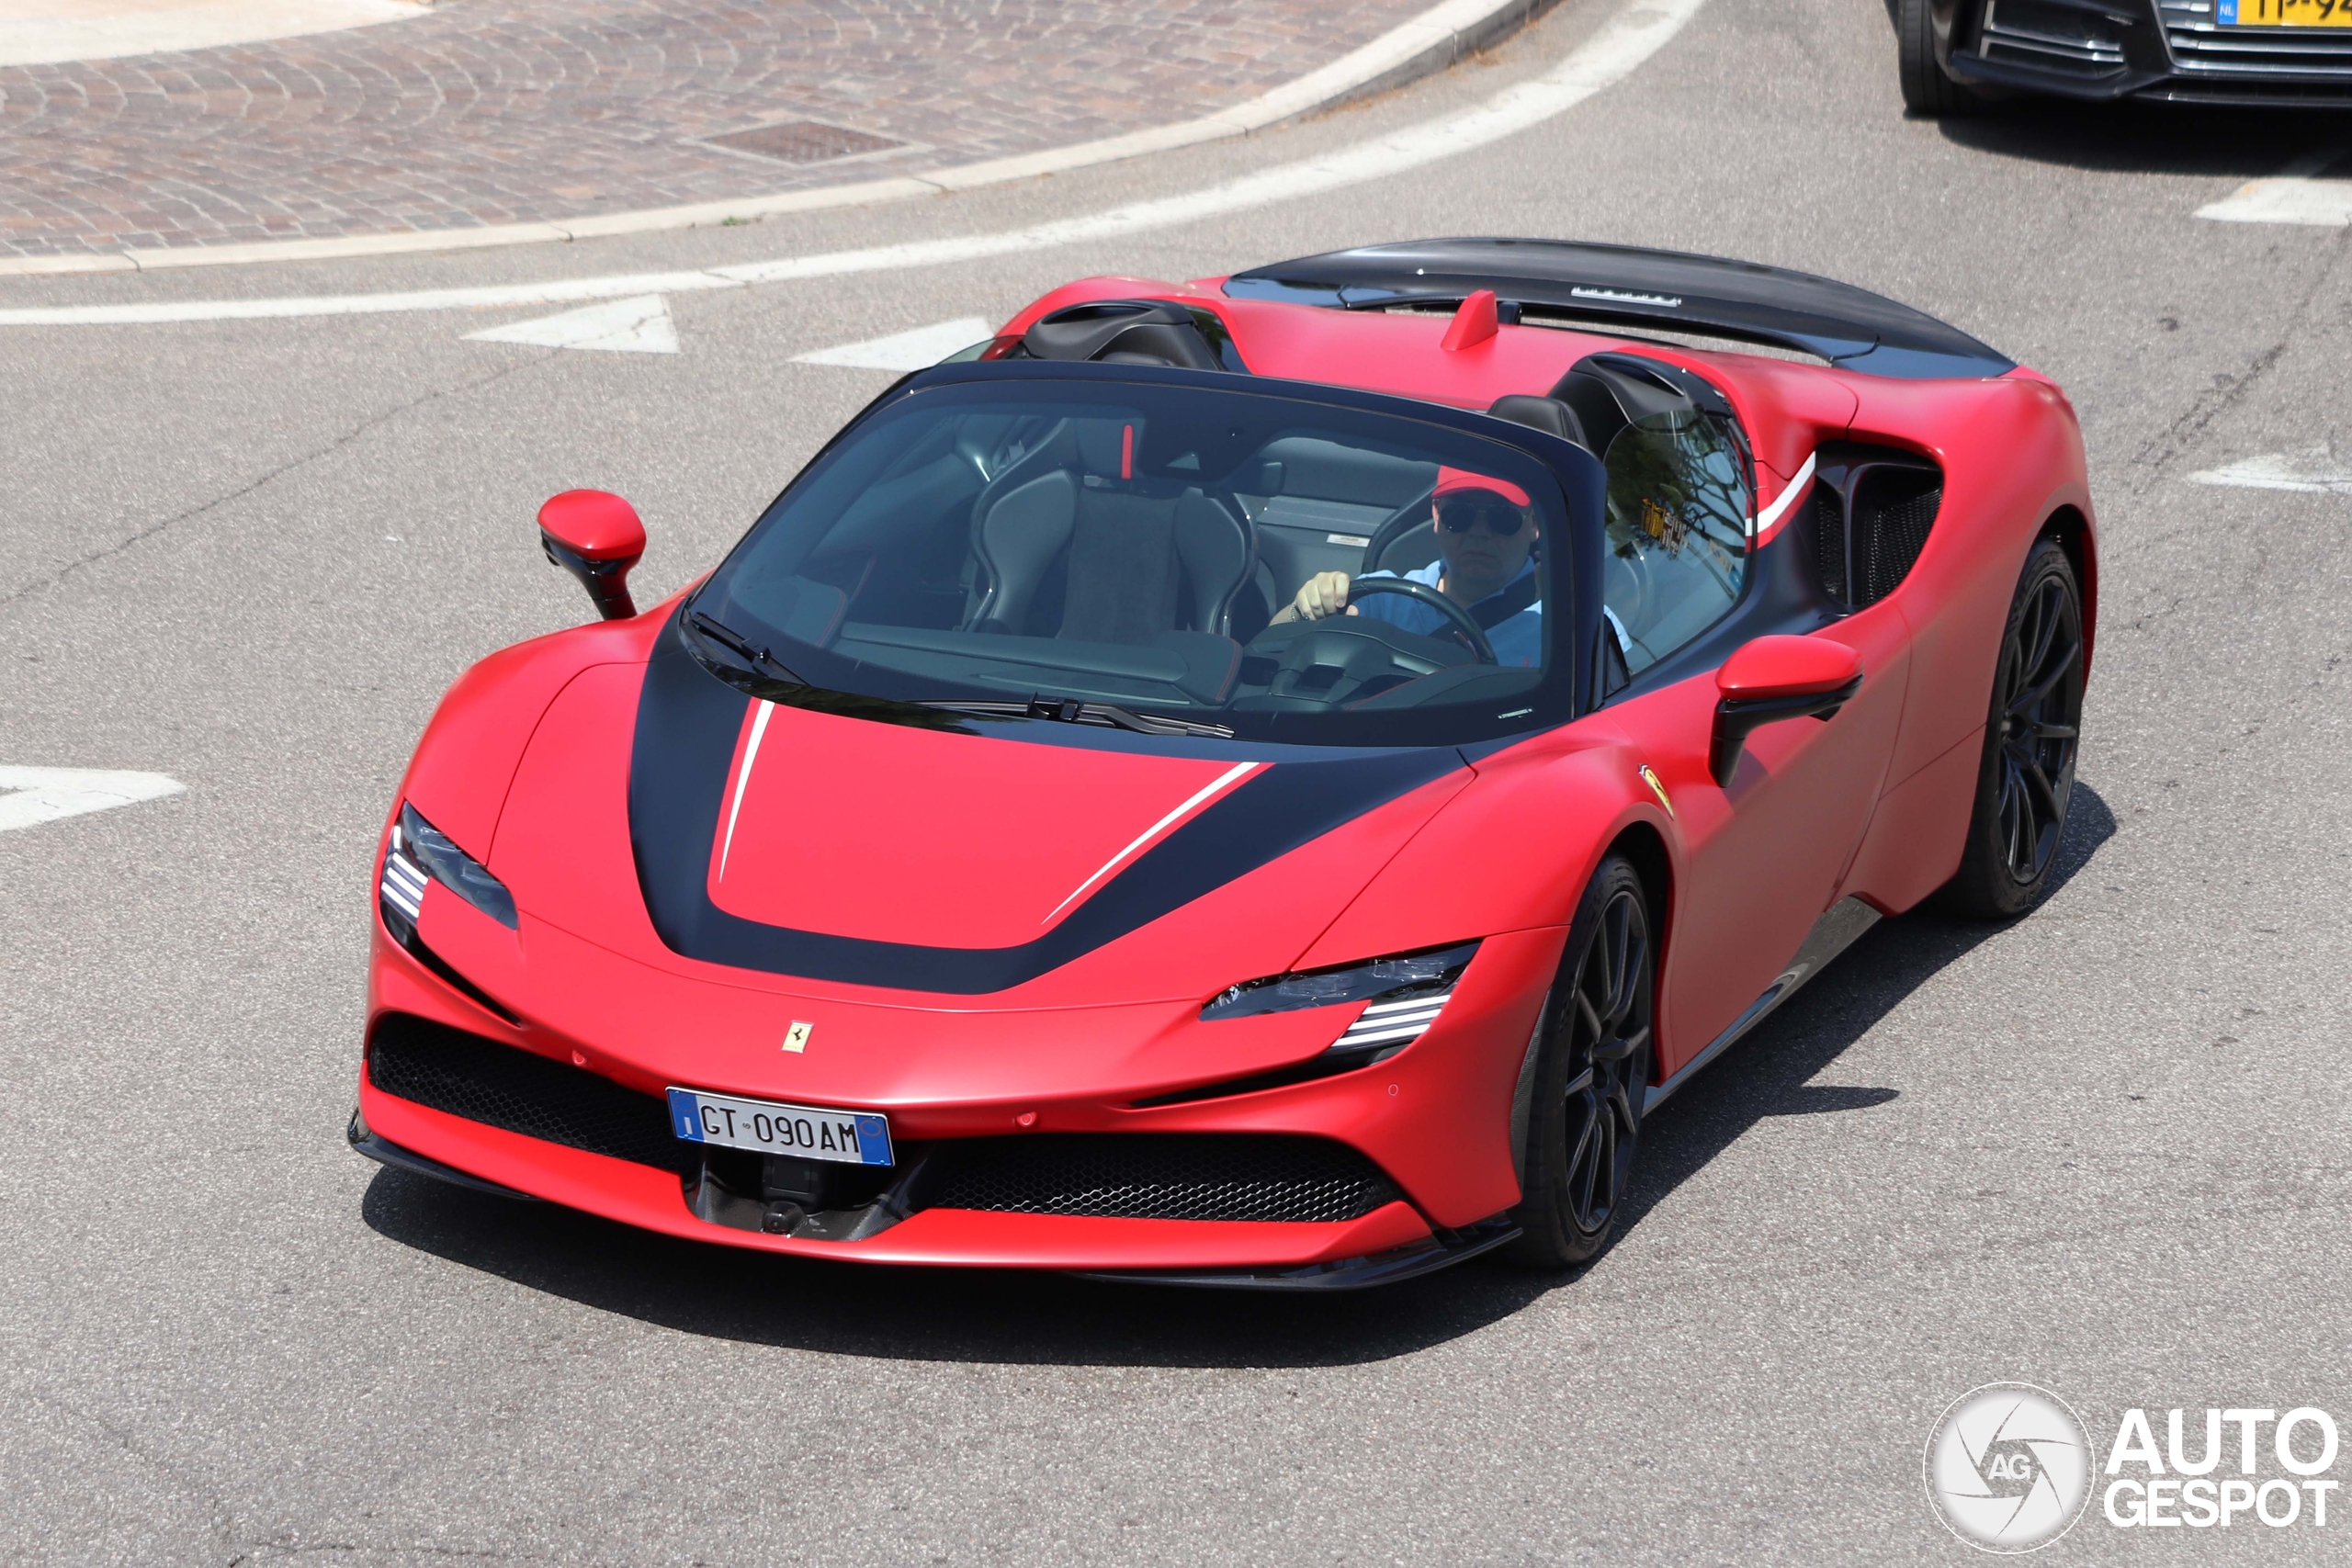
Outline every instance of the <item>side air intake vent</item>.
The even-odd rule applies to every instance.
[[[1852,599],[1857,607],[1875,603],[1900,584],[1924,548],[1941,501],[1940,474],[1914,468],[1880,467],[1865,470],[1857,483],[1850,504],[1849,542]]]
[[[1838,491],[1826,482],[1816,482],[1814,489],[1813,504],[1816,562],[1821,587],[1829,597],[1842,604],[1847,603],[1847,573],[1844,500]]]
[[[1943,473],[1931,460],[1898,449],[1853,444],[1831,444],[1819,449],[1811,514],[1815,562],[1823,593],[1849,609],[1862,609],[1883,598],[1902,583],[1926,546],[1940,504]]]

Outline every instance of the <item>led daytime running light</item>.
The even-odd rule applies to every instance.
[[[1210,1021],[1365,1001],[1369,1003],[1329,1048],[1333,1052],[1375,1051],[1385,1057],[1416,1040],[1435,1022],[1479,944],[1474,942],[1443,949],[1383,958],[1329,969],[1270,976],[1231,987],[1203,1008],[1201,1018]]]
[[[484,914],[512,930],[519,926],[514,898],[505,886],[419,815],[413,806],[404,802],[391,832],[379,890],[387,919],[403,941],[420,918],[424,891],[428,883],[437,883]]]

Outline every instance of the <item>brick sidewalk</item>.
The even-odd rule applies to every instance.
[[[573,220],[611,212],[774,193],[1028,152],[1191,118],[1243,102],[1348,53],[1426,9],[1427,0],[448,0],[429,17],[266,43],[107,61],[0,68],[0,255],[53,255]],[[755,132],[732,149],[708,139]]]

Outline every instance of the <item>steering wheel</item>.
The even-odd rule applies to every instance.
[[[1434,588],[1405,578],[1390,576],[1361,576],[1351,580],[1349,592],[1351,604],[1366,593],[1388,592],[1404,595],[1442,612],[1453,624],[1453,629],[1462,634],[1478,663],[1497,665],[1500,662],[1487,634],[1468,611]]]

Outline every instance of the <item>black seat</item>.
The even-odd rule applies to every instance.
[[[991,480],[974,502],[971,538],[978,571],[964,629],[1018,632],[1027,621],[1034,599],[1050,568],[1069,545],[1076,511],[1077,444],[1072,422],[1065,420]]]
[[[1189,600],[1191,629],[1229,637],[1236,601],[1256,575],[1257,564],[1254,534],[1238,513],[1237,502],[1192,490],[1180,499],[1176,518],[1175,543]]]
[[[1510,394],[1498,398],[1487,411],[1491,416],[1532,428],[1581,446],[1587,446],[1585,429],[1576,411],[1565,401],[1554,397]]]
[[[1134,458],[1142,433],[1135,423],[1114,419],[1069,420],[990,483],[974,504],[973,547],[978,579],[966,629],[1030,635],[1042,632],[1039,596],[1061,567],[1062,602],[1056,636],[1079,640],[1136,645],[1179,627],[1180,612],[1192,630],[1227,635],[1236,598],[1254,574],[1256,560],[1250,531],[1235,506],[1184,482],[1136,475]]]

